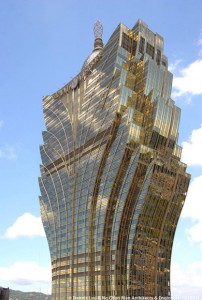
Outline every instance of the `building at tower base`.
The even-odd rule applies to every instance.
[[[9,288],[6,288],[0,287],[0,300],[9,300]]]
[[[97,21],[95,28],[95,40],[93,52],[87,57],[79,74],[62,88],[53,94],[43,98],[43,110],[47,130],[43,134],[44,143],[40,148],[42,161],[39,181],[41,192],[40,202],[42,219],[49,245],[52,265],[52,299],[89,299],[94,297],[99,300],[103,297],[170,296],[170,270],[172,246],[177,223],[185,200],[190,178],[186,171],[186,165],[180,161],[181,148],[178,144],[178,130],[180,118],[180,110],[171,98],[172,75],[168,70],[168,61],[163,52],[163,37],[153,33],[143,21],[139,20],[131,30],[121,23],[116,29],[104,48],[102,41],[102,25]]]

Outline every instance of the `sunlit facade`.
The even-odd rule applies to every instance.
[[[178,144],[178,130],[180,118],[180,110],[171,98],[172,75],[168,70],[168,61],[163,52],[163,37],[153,33],[143,21],[139,20],[131,30],[121,23],[116,29],[104,48],[102,41],[102,26],[98,21],[96,26],[94,50],[85,61],[79,74],[61,89],[52,95],[43,98],[43,110],[47,131],[43,132],[44,144],[40,147],[42,161],[40,183],[41,194],[40,201],[42,218],[50,250],[52,266],[52,299],[85,299],[107,297],[170,296],[170,269],[172,245],[176,227],[185,199],[190,177],[186,172],[186,165],[180,161],[181,148]]]

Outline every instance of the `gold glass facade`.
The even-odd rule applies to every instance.
[[[186,172],[186,165],[180,161],[181,149],[178,145],[178,129],[180,118],[180,110],[171,98],[172,76],[167,67],[167,59],[163,53],[163,38],[149,30],[146,24],[139,20],[131,30],[122,24],[118,26],[103,49],[94,51],[86,60],[80,73],[65,86],[52,95],[43,98],[44,117],[47,131],[43,132],[44,144],[40,148],[42,161],[40,183],[41,194],[40,201],[42,218],[50,250],[52,266],[52,299],[73,299],[73,297],[84,299],[114,296],[170,296],[170,266],[172,245],[176,227],[185,199],[190,177]]]

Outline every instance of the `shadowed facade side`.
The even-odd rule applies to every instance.
[[[186,196],[190,178],[186,171],[186,165],[180,161],[182,148],[178,145],[178,130],[180,119],[180,110],[171,98],[172,75],[168,70],[168,61],[163,52],[163,37],[153,33],[143,21],[139,20],[131,30],[121,23],[116,29],[104,48],[102,40],[102,25],[98,20],[94,28],[95,36],[94,49],[85,61],[80,73],[61,89],[52,95],[43,98],[44,117],[47,130],[43,134],[44,143],[40,148],[42,163],[39,181],[41,193],[40,202],[42,219],[49,246],[52,265],[52,299],[71,299],[76,296],[86,300],[90,297],[113,296],[170,296],[170,269],[172,245],[177,224]]]

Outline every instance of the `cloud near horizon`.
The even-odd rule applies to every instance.
[[[180,299],[184,299],[185,295],[186,295],[186,299],[190,298],[191,299],[201,299],[199,298],[202,294],[202,261],[194,261],[193,263],[183,266],[183,270],[181,265],[173,261],[171,263],[171,292],[172,298]]]
[[[27,212],[22,215],[23,216],[18,217],[14,224],[7,229],[5,233],[2,237],[3,238],[11,239],[15,239],[19,237],[31,237],[38,236],[45,237],[45,234],[41,219],[40,217],[37,217]]]
[[[0,281],[6,281],[10,283],[11,284],[16,284],[20,286],[36,284],[35,283],[51,284],[51,266],[39,266],[36,262],[32,261],[28,261],[26,262],[16,262],[12,265],[8,267],[0,267]]]

